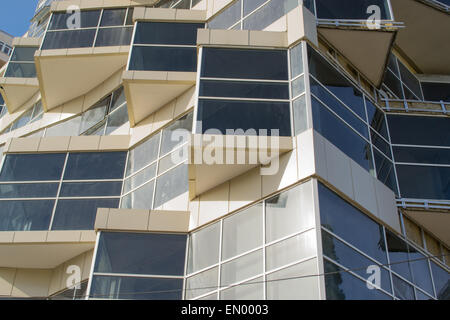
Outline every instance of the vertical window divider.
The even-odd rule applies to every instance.
[[[221,219],[220,222],[219,242],[219,251],[218,258],[219,256],[218,269],[218,279],[217,288],[216,293],[217,291],[217,296],[218,300],[220,300],[220,296],[221,280],[221,275],[222,257],[223,237],[223,223],[224,219]]]
[[[99,242],[102,231],[99,231],[96,236],[96,242],[94,248],[92,261],[90,270],[89,274],[89,278],[85,296],[85,300],[89,300],[90,296],[90,292],[91,290],[94,272],[95,265],[97,257]]]
[[[52,228],[57,207],[61,189],[62,187],[64,176],[68,160],[69,154],[69,152],[67,152],[66,155],[63,168],[60,179],[57,193],[56,197],[52,214],[48,230],[52,230]]]
[[[393,279],[391,267],[390,261],[389,250],[387,240],[385,227],[383,226],[382,225],[383,234],[383,238],[385,243],[387,260],[388,265],[387,266],[389,273],[391,288],[391,292],[394,297],[396,297],[393,283]]]
[[[96,43],[98,35],[100,28],[101,23],[103,16],[104,9],[101,9],[100,11],[99,18],[96,29],[95,34],[93,41],[92,48],[94,48],[96,47]]]

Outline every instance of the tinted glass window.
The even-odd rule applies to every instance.
[[[180,47],[176,48],[166,47],[146,47],[134,46],[130,62],[129,70],[160,71],[178,71],[195,72],[197,68],[197,52],[196,48],[188,48]]]
[[[428,293],[433,295],[433,288],[428,260],[428,259],[424,258],[426,257],[414,248],[410,246],[409,257],[411,261],[410,263],[413,275],[414,283]]]
[[[82,30],[73,30],[54,32],[47,32],[44,41],[42,45],[42,50],[51,49],[74,48],[90,47],[93,46],[96,30],[94,29],[84,29]]]
[[[94,272],[113,273],[143,274],[152,275],[167,275],[180,276],[184,275],[184,268],[186,245],[186,235],[125,233],[103,232],[100,238]]]
[[[0,231],[25,231],[48,230],[51,217],[54,205],[54,200],[35,200],[31,201],[0,201]]]
[[[163,204],[188,191],[188,170],[187,165],[183,164],[168,172],[159,177],[157,181],[156,190],[155,201],[154,208],[157,208]]]
[[[214,48],[203,48],[202,68],[201,75],[204,77],[229,78],[254,79],[261,79],[284,80],[288,80],[287,57],[287,52],[284,50],[252,50],[236,49]]]
[[[450,149],[436,148],[429,148],[423,147],[419,148],[409,147],[393,147],[394,154],[396,162],[418,163],[437,164],[450,164]]]
[[[19,184],[16,183],[12,184],[0,184],[0,198],[29,198],[56,197],[57,192],[59,184],[57,183],[33,184],[28,183],[26,184]]]
[[[102,18],[100,25],[101,26],[116,26],[123,25],[124,23],[126,13],[126,9],[107,9],[103,11]]]
[[[39,48],[35,47],[16,47],[13,52],[11,56],[10,61],[29,61],[34,62],[34,57],[35,51]]]
[[[37,181],[60,180],[64,163],[67,154],[25,154],[21,155],[13,154],[6,155],[0,176],[0,181]]]
[[[449,272],[445,270],[432,261],[431,264],[431,268],[432,270],[434,283],[436,291],[437,298],[440,300],[448,300],[450,295],[450,277]]]
[[[36,77],[36,69],[34,63],[14,63],[10,62],[8,66],[7,70],[5,74],[5,77],[12,77],[27,78],[31,78]]]
[[[103,28],[99,29],[96,40],[95,46],[99,47],[102,46],[114,46],[129,45],[131,41],[133,28]]]
[[[244,20],[243,25],[243,29],[248,30],[263,30],[274,22],[293,9],[298,6],[298,0],[273,0]]]
[[[242,0],[238,0],[222,12],[217,15],[208,23],[208,29],[227,29],[237,22],[241,17],[241,10]]]
[[[435,83],[423,82],[421,83],[424,96],[425,101],[441,101],[450,102],[450,83]]]
[[[90,294],[90,298],[105,299],[119,299],[123,300],[127,299],[134,300],[180,300],[182,297],[183,283],[183,279],[144,278],[140,277],[122,277],[100,276],[94,276],[92,282],[92,286]]]
[[[380,152],[374,148],[374,155],[375,163],[377,174],[377,178],[392,190],[398,195],[397,185],[394,166],[392,162]]]
[[[198,107],[198,121],[202,122],[202,133],[212,128],[220,130],[223,135],[229,129],[233,130],[242,129],[246,131],[249,129],[255,129],[257,134],[260,129],[265,129],[270,136],[270,129],[278,129],[280,136],[291,136],[290,123],[290,112],[289,103],[277,102],[255,102],[210,100],[200,99]]]
[[[440,199],[445,200],[450,199],[450,167],[413,166],[409,165],[397,165],[397,173],[402,197],[418,199],[433,199],[438,200]]]
[[[98,208],[117,208],[119,204],[119,199],[85,199],[81,200],[59,200],[57,206],[52,226],[52,230],[92,230],[94,227],[95,219]]]
[[[155,22],[147,23],[139,22],[137,25],[135,38],[134,40],[134,44],[156,44],[179,45],[197,45],[197,29],[203,29],[205,24],[183,23],[173,23]]]
[[[275,83],[253,82],[231,81],[222,81],[202,80],[201,82],[199,95],[206,97],[225,97],[248,98],[271,99],[289,99],[289,86],[285,83]]]
[[[415,300],[414,290],[412,286],[402,279],[395,275],[392,275],[393,286],[393,290],[396,297],[402,300]]]
[[[390,19],[390,15],[389,6],[387,0],[360,0],[356,1],[352,0],[316,0],[317,17],[321,19],[361,19],[365,20],[369,18],[371,14],[367,13],[367,8],[372,5],[378,5],[381,9],[381,19],[386,20]]]
[[[188,135],[192,132],[193,115],[194,114],[190,113],[189,114],[177,120],[171,125],[163,130],[162,133],[160,156],[167,154],[178,146],[188,141]],[[176,130],[178,135],[179,132],[179,139],[174,139],[173,135]]]
[[[51,21],[49,25],[49,30],[66,29],[73,26],[71,25],[74,21],[73,16],[72,18],[73,13],[53,13]],[[90,10],[88,11],[81,11],[80,22],[80,27],[83,28],[93,27],[97,27],[100,15],[100,10]]]
[[[388,141],[389,141],[389,137],[387,128],[386,123],[384,112],[382,111],[373,104],[370,100],[366,99],[366,105],[368,117],[368,121],[371,127],[377,131],[377,133],[378,133]]]
[[[386,234],[387,244],[389,251],[389,256],[391,265],[391,269],[406,279],[412,282],[412,274],[411,267],[409,262],[409,254],[408,256],[409,249],[409,245],[404,241],[400,238],[388,230],[386,230]]]
[[[387,263],[386,252],[382,227],[358,210],[345,201],[333,192],[321,184],[319,184],[319,195],[321,220],[322,226],[326,228],[383,264]]]
[[[405,144],[439,146],[450,146],[450,139],[448,138],[450,135],[450,117],[433,117],[413,116],[391,115],[387,115],[388,120],[392,144]]]
[[[100,179],[122,179],[123,177],[126,158],[126,152],[106,152],[104,153],[73,153],[69,154],[67,165],[65,172],[64,179],[67,180]]]
[[[60,196],[63,197],[74,197],[97,196],[120,196],[122,187],[122,182],[85,182],[81,183],[63,183],[61,187]]]

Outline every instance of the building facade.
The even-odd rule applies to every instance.
[[[450,4],[449,0],[119,0],[72,0],[68,1],[40,1],[28,34],[14,40],[10,61],[0,69],[0,145],[2,157],[0,176],[0,299],[190,299],[198,300],[329,299],[450,299],[450,42]]]
[[[11,46],[13,37],[7,33],[1,30],[0,31],[0,68],[4,66],[8,61],[10,55],[12,51],[12,47]]]

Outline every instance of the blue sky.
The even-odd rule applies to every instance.
[[[0,0],[0,29],[14,36],[22,36],[27,30],[29,26],[29,21],[33,16],[35,8],[36,8],[37,0]]]

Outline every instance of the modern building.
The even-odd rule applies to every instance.
[[[40,1],[28,35],[14,39],[12,54],[7,65],[0,70],[1,101],[0,140],[2,159],[0,175],[0,298],[11,299],[350,299],[450,299],[450,0],[415,0],[72,0],[68,1]]]

